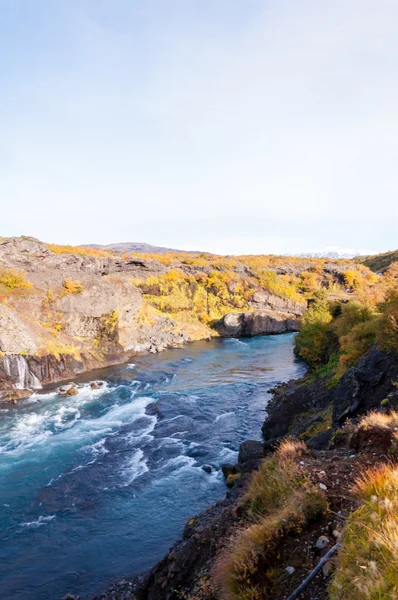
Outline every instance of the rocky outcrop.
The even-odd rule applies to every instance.
[[[253,312],[233,313],[229,313],[213,326],[222,337],[237,337],[254,336],[264,334],[276,334],[299,331],[299,322],[295,315],[286,313],[266,310],[260,310]]]
[[[9,400],[16,400],[30,396],[33,392],[42,388],[44,384],[51,383],[63,380],[75,375],[82,374],[90,364],[94,368],[94,363],[86,362],[77,359],[72,356],[62,356],[56,357],[52,355],[46,355],[41,357],[8,354],[0,357],[0,401]]]
[[[331,392],[323,381],[316,381],[305,385],[295,382],[277,388],[273,397],[267,408],[267,417],[262,427],[263,438],[268,445],[272,442],[284,436],[289,433],[298,436],[310,426],[310,424],[315,423],[319,413],[326,409],[331,401]]]
[[[349,417],[365,413],[372,409],[379,408],[382,401],[388,399],[389,408],[398,408],[398,391],[394,384],[398,382],[398,355],[394,353],[386,353],[375,347],[361,359],[357,367],[353,367],[346,372],[333,390],[333,427],[338,427]]]
[[[323,413],[327,410],[332,411],[332,428],[336,429],[342,425],[347,418],[362,415],[373,409],[380,409],[382,401],[386,399],[389,408],[398,409],[398,391],[395,385],[398,380],[398,355],[394,353],[387,353],[375,347],[359,361],[358,367],[351,367],[335,386],[331,386],[327,378],[321,378],[311,382],[293,382],[278,389],[267,408],[268,416],[262,427],[263,438],[268,446],[273,445],[275,441],[287,434],[300,437],[307,431],[317,432],[309,444],[316,448],[322,446],[330,439],[331,431],[319,432],[317,425],[324,420]]]
[[[98,275],[103,276],[118,273],[128,273],[137,278],[144,278],[152,274],[166,273],[167,268],[157,261],[144,258],[131,256],[124,258],[120,255],[99,257],[87,254],[57,253],[52,252],[46,244],[34,238],[28,237],[20,238],[6,238],[0,242],[0,262],[6,266],[24,270],[28,274],[33,273],[35,282],[39,283],[40,279],[44,283],[59,280],[77,273],[84,275]]]
[[[22,351],[29,354],[34,354],[38,349],[38,338],[37,333],[33,325],[32,325],[12,308],[4,304],[0,304],[0,351],[5,353],[16,354]]]
[[[255,292],[251,304],[256,310],[270,310],[284,312],[297,316],[301,316],[306,311],[307,307],[306,302],[298,302],[272,294],[263,290]]]

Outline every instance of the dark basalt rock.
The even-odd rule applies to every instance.
[[[388,408],[394,409],[398,407],[398,395],[394,384],[398,379],[398,355],[394,353],[386,353],[375,347],[359,361],[358,367],[353,367],[346,372],[336,386],[328,388],[327,379],[319,379],[307,384],[299,384],[281,387],[281,391],[277,390],[268,407],[268,419],[263,423],[262,431],[266,447],[272,447],[278,439],[286,435],[299,436],[311,425],[319,420],[319,415],[329,406],[333,406],[333,419],[332,430],[339,428],[347,418],[351,418],[365,414],[370,410],[380,409],[382,401],[388,397]],[[318,446],[324,446],[331,433],[327,431],[313,438],[309,444],[315,449],[324,449]]]
[[[308,447],[313,450],[327,450],[331,441],[333,433],[332,429],[323,432],[315,436],[308,441],[307,444]]]
[[[226,464],[221,466],[221,469],[224,476],[226,479],[230,475],[236,474],[238,472],[236,466],[234,465]]]
[[[363,414],[372,409],[378,409],[385,398],[390,394],[390,408],[396,408],[398,404],[398,397],[394,394],[396,390],[393,384],[398,378],[398,355],[394,353],[386,353],[375,347],[361,359],[357,367],[351,368],[344,374],[339,383],[333,390],[333,427],[339,427],[345,419],[357,414]]]
[[[306,385],[293,384],[287,387],[283,386],[280,392],[277,391],[267,408],[268,416],[262,427],[262,431],[265,442],[269,443],[288,434],[294,435],[298,435],[310,425],[310,421],[314,422],[318,413],[324,410],[331,403],[331,395],[330,391],[323,380],[318,380],[314,382]]]
[[[262,441],[252,440],[247,440],[240,444],[239,451],[238,460],[238,464],[246,463],[246,462],[255,460],[260,459],[264,457],[264,450]]]

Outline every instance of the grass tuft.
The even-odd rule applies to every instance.
[[[376,427],[386,429],[390,429],[394,428],[398,426],[398,413],[395,411],[390,411],[388,414],[386,413],[372,411],[362,418],[360,422],[359,427],[365,428]]]
[[[398,598],[398,468],[391,465],[383,465],[366,471],[356,482],[354,491],[361,500],[359,508],[351,514],[343,534],[342,543],[338,558],[336,572],[330,587],[330,600],[361,600],[393,600]]]
[[[289,533],[298,532],[310,521],[327,512],[327,502],[321,491],[305,478],[299,460],[307,451],[304,443],[286,439],[273,456],[264,460],[259,470],[252,477],[241,502],[247,511],[248,526],[237,533],[229,548],[219,556],[214,567],[213,580],[220,597],[226,600],[259,600],[265,597],[274,582],[271,576],[273,569],[273,562],[279,543]]]

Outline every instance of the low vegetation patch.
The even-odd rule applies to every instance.
[[[306,478],[300,465],[300,459],[307,450],[304,443],[290,440],[285,440],[273,456],[264,460],[259,471],[252,476],[241,503],[247,512],[247,527],[237,533],[233,542],[220,556],[216,562],[213,575],[214,584],[221,597],[226,600],[260,600],[268,596],[272,588],[275,571],[274,564],[278,547],[286,535],[300,532],[309,522],[326,514],[328,507],[324,494]]]
[[[70,254],[91,256],[98,257],[105,257],[112,256],[116,253],[113,250],[100,248],[80,247],[68,245],[47,244],[47,247],[53,252],[57,254]]]
[[[18,289],[28,289],[32,288],[32,284],[27,280],[24,272],[12,269],[0,268],[0,285],[1,285],[11,290]]]
[[[63,289],[61,293],[61,295],[75,294],[80,294],[83,290],[83,285],[78,281],[74,281],[69,278],[66,278],[63,283]]]
[[[384,465],[368,471],[357,481],[354,490],[361,502],[359,508],[352,513],[345,528],[338,557],[337,569],[330,588],[330,600],[393,600],[398,598],[398,467],[391,465]],[[373,424],[376,419],[379,425],[386,423],[383,418],[377,420],[374,414],[366,421]]]

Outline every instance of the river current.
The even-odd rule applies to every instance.
[[[55,392],[38,394],[16,405],[0,404],[0,597],[4,600],[58,600],[70,591],[85,600],[115,581],[145,571],[161,558],[180,535],[187,519],[225,496],[225,483],[219,466],[236,461],[239,444],[246,439],[261,439],[261,425],[265,417],[270,388],[281,382],[302,375],[306,369],[293,355],[294,333],[245,339],[228,339],[199,342],[155,355],[141,355],[132,363],[104,370],[94,376],[105,381],[103,389],[92,390],[87,379],[81,381],[79,395],[61,399]],[[213,467],[210,474],[201,469],[204,464]]]

